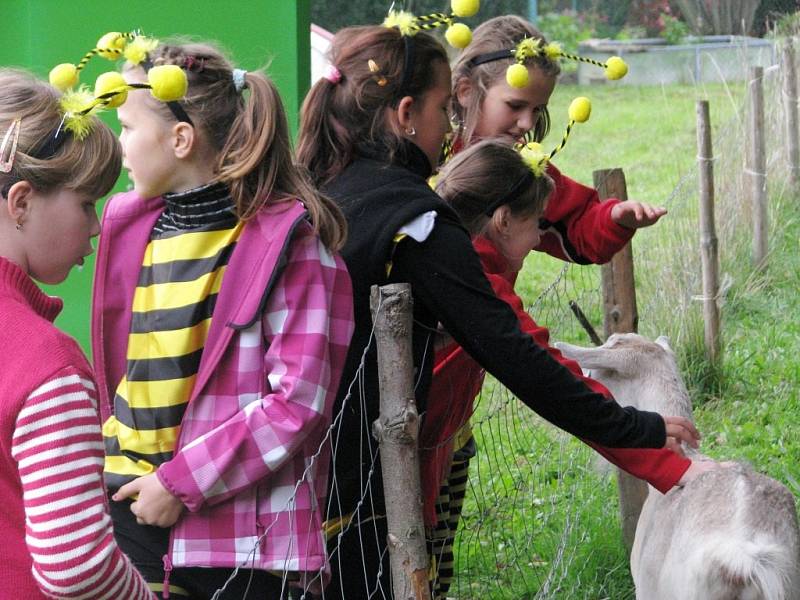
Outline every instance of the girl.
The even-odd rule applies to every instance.
[[[525,58],[517,68],[527,69],[527,83],[521,87],[511,86],[508,75],[509,66],[518,63],[512,51],[525,39],[535,40],[542,49],[548,44],[541,33],[521,17],[508,15],[490,19],[475,29],[472,42],[459,56],[453,67],[453,92],[452,109],[457,127],[450,144],[450,156],[485,138],[505,138],[509,144],[529,139],[539,143],[547,134],[551,125],[548,104],[560,70],[559,63],[544,52]],[[562,174],[549,162],[547,172],[554,182],[554,192],[538,224],[540,239],[535,249],[564,260],[584,264],[607,262],[630,241],[637,228],[654,225],[667,211],[639,202],[610,199],[600,203],[596,190],[582,185]],[[453,537],[459,519],[470,459],[476,450],[469,426],[466,422],[455,438],[454,462],[441,490],[440,516],[436,526],[437,536]],[[649,453],[654,457],[661,456],[666,462],[661,464],[658,483],[652,480],[654,463],[640,464],[636,471],[664,492],[677,484],[689,462],[667,453]],[[448,380],[439,382],[442,387],[456,385],[449,374],[455,373],[461,361],[472,362],[462,349],[455,345],[437,350],[434,370]],[[483,375],[472,369],[459,382],[458,392],[441,389],[436,393],[457,394],[468,407],[479,390]],[[447,547],[441,557],[442,577],[446,581],[452,554]],[[511,269],[504,277],[513,288],[518,269]],[[629,471],[643,455],[638,453],[623,465]]]
[[[73,266],[82,264],[92,252],[91,239],[100,233],[94,202],[109,191],[120,173],[120,150],[112,132],[93,115],[82,121],[88,129],[85,137],[61,127],[72,124],[57,90],[23,72],[0,68],[0,193],[4,205],[0,215],[0,406],[0,504],[0,536],[4,545],[0,570],[4,591],[0,598],[153,599],[143,580],[115,544],[103,487],[102,468],[103,452],[95,386],[89,365],[76,342],[51,324],[63,306],[60,300],[43,294],[33,280],[52,285],[64,280]]]
[[[320,447],[331,420],[331,411],[353,325],[351,285],[343,262],[334,253],[343,243],[345,226],[338,208],[319,195],[293,163],[285,114],[275,86],[261,73],[236,70],[216,48],[206,44],[160,45],[151,50],[139,66],[128,62],[124,74],[130,85],[141,85],[159,65],[177,65],[186,71],[189,90],[180,102],[158,103],[147,94],[131,90],[119,111],[123,163],[133,183],[134,191],[113,197],[104,212],[93,303],[93,350],[105,420],[106,476],[119,543],[154,587],[164,582],[163,597],[209,598],[221,587],[225,598],[279,598],[287,580],[301,580],[326,568],[322,522],[329,461],[327,445]],[[242,564],[253,570],[234,578]]]
[[[505,137],[511,143],[528,138],[540,143],[550,130],[548,103],[560,71],[559,63],[543,54],[526,58],[524,64],[528,71],[527,85],[521,88],[511,86],[506,79],[507,68],[516,61],[509,52],[500,56],[502,50],[515,48],[524,38],[538,40],[543,47],[547,42],[540,32],[522,18],[510,15],[490,19],[475,29],[472,43],[459,56],[453,67],[453,111],[457,124],[452,143],[453,154],[484,138]],[[560,173],[551,163],[546,170],[555,183],[554,193],[541,221],[542,239],[537,249],[562,259],[582,264],[608,262],[632,237],[636,228],[651,226],[667,211],[634,201],[621,202],[613,198],[600,203],[596,190],[583,186]]]
[[[562,364],[594,391],[610,399],[610,392],[596,381],[583,376],[579,365],[549,346],[549,332],[535,323],[514,290],[516,277],[528,252],[537,247],[541,233],[537,226],[553,191],[553,180],[547,175],[529,176],[530,165],[503,139],[481,141],[455,156],[442,170],[437,179],[436,192],[454,209],[471,236],[485,273],[496,295],[514,310],[521,329],[528,334],[557,361]],[[450,339],[437,350],[428,410],[420,435],[422,478],[426,522],[433,528],[431,546],[438,569],[434,597],[445,597],[452,577],[453,545],[465,492],[468,464],[475,447],[466,423],[473,409],[473,401],[480,392],[486,372],[457,343]],[[694,462],[667,450],[605,448],[589,441],[596,450],[613,463],[664,492],[691,479],[701,472],[714,467],[715,463]]]
[[[625,447],[676,447],[680,439],[696,445],[698,433],[682,419],[624,409],[587,386],[520,330],[514,311],[495,296],[458,216],[425,183],[438,159],[444,137],[449,127],[450,72],[444,48],[428,35],[404,36],[395,28],[377,27],[346,28],[337,33],[331,46],[331,70],[311,90],[303,106],[298,158],[344,211],[350,233],[342,254],[353,279],[356,327],[335,407],[337,417],[332,444],[336,451],[328,512],[333,580],[324,597],[354,599],[390,595],[384,502],[377,448],[369,430],[379,411],[376,352],[371,340],[370,286],[398,282],[411,283],[414,310],[413,349],[418,410],[425,411],[432,372],[433,340],[439,323],[483,366],[539,414],[573,434],[603,445]]]

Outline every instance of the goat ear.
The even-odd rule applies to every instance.
[[[655,341],[655,343],[662,347],[665,351],[666,350],[674,355],[674,351],[672,350],[670,341],[668,337],[663,335],[658,337]]]
[[[624,361],[623,357],[624,353],[617,350],[602,347],[584,347],[576,346],[562,342],[555,342],[554,346],[560,350],[566,357],[577,361],[583,370],[588,370],[600,369],[613,370],[619,370]]]

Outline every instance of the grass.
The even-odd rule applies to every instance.
[[[700,292],[685,271],[694,269],[697,258],[696,191],[681,179],[695,168],[695,99],[709,99],[715,138],[720,138],[719,154],[734,153],[733,160],[716,162],[723,180],[737,180],[741,167],[739,142],[728,131],[732,120],[742,119],[743,85],[688,87],[558,87],[550,106],[554,127],[544,147],[557,144],[568,103],[574,95],[588,95],[594,103],[591,121],[576,128],[557,164],[567,175],[590,185],[592,169],[621,167],[625,170],[629,198],[667,206],[671,213],[655,227],[638,233],[634,243],[641,330],[650,336],[669,332],[695,403],[695,416],[703,437],[702,450],[714,458],[743,460],[781,481],[800,498],[800,423],[798,419],[800,379],[800,326],[794,317],[800,310],[800,254],[798,248],[800,221],[792,198],[773,183],[769,267],[761,274],[749,267],[749,240],[745,225],[747,210],[732,200],[726,187],[719,198],[718,217],[722,223],[720,263],[729,285],[722,312],[723,361],[718,366],[705,361],[700,303],[689,297]],[[457,598],[542,598],[633,599],[634,593],[619,529],[615,480],[594,471],[592,451],[537,419],[490,378],[484,387],[473,424],[479,448],[464,513],[464,529],[457,547],[458,581],[450,594]],[[564,264],[538,253],[528,258],[517,287],[539,323],[555,328],[556,338],[589,343],[563,306],[568,298],[579,298],[590,319],[601,329],[597,267],[573,268],[554,286]],[[688,279],[688,290],[672,281],[657,280],[664,263],[671,263],[671,277]]]

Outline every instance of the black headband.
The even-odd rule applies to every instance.
[[[486,63],[508,58],[513,59],[515,56],[516,48],[508,49],[501,50],[479,55],[471,59],[468,63],[469,67],[474,67]]]
[[[398,101],[407,95],[406,90],[410,86],[413,73],[415,54],[414,37],[410,35],[403,35],[404,45],[404,56],[403,69],[398,89],[396,95]]]
[[[181,104],[177,101],[167,101],[165,103],[176,119],[180,122],[185,122],[193,126],[194,125],[191,119]],[[147,54],[142,62],[142,65],[147,72],[154,66],[149,56]]]

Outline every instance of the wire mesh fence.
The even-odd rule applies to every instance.
[[[474,598],[633,598],[630,581],[619,573],[627,570],[625,550],[621,547],[614,482],[598,471],[593,453],[579,442],[543,422],[503,387],[488,378],[477,400],[471,426],[476,448],[463,483],[464,503],[453,545],[454,557],[451,565],[442,544],[432,546],[432,574],[453,570],[434,597],[463,600]],[[659,202],[671,212],[667,224],[636,234],[634,250],[640,330],[645,336],[669,335],[675,348],[683,348],[684,367],[702,355],[702,318],[698,300],[701,288],[697,217],[698,178],[696,168],[685,172],[670,195]],[[752,269],[741,260],[750,253],[751,220],[744,159],[748,139],[745,102],[728,122],[713,132],[717,230],[724,286],[718,301],[723,304],[726,276]],[[547,287],[528,297],[528,311],[558,339],[587,345],[588,335],[569,309],[570,301],[576,302],[598,330],[602,331],[603,307],[599,267],[563,264]],[[391,590],[381,583],[386,556],[372,556],[375,539],[386,535],[384,517],[373,503],[379,484],[380,457],[374,452],[362,467],[361,496],[354,513],[328,524],[330,562],[339,562],[344,537],[357,528],[362,560],[336,568],[338,578],[363,578],[372,599],[392,598]],[[781,70],[776,66],[766,69],[764,78],[766,162],[771,201],[780,202],[788,196],[789,170],[784,144],[786,115]],[[341,443],[363,446],[373,427],[367,416],[362,367],[349,386],[349,394],[319,447],[331,444],[344,419],[363,417],[360,436]],[[287,597],[313,599],[328,597],[323,589],[329,574],[323,570],[300,582],[283,573]],[[285,510],[293,511],[296,489],[287,491]],[[306,474],[314,474],[316,459],[310,461]],[[339,459],[338,447],[331,447],[334,462]],[[328,507],[337,501],[335,491]],[[267,525],[262,537],[271,534]]]

